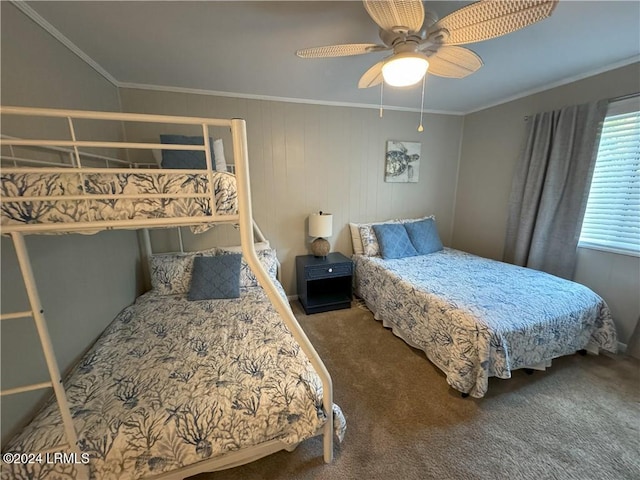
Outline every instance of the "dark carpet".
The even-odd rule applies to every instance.
[[[344,443],[336,444],[333,464],[323,464],[321,438],[306,440],[293,452],[280,452],[244,466],[197,476],[192,480],[289,479],[554,479],[607,480],[640,479],[640,361],[626,356],[570,356],[556,359],[548,370],[529,375],[517,370],[509,380],[490,379],[488,394],[483,399],[463,398],[447,384],[444,375],[426,359],[423,353],[410,347],[375,320],[370,312],[355,305],[351,309],[305,316],[297,302],[292,305],[297,317],[332,375],[334,386],[334,400],[344,411],[348,424]]]

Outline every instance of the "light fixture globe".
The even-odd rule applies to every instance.
[[[382,75],[385,82],[391,86],[400,87],[410,86],[415,84],[422,80],[428,70],[429,64],[426,56],[417,52],[400,52],[382,66]]]

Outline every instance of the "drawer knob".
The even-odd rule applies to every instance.
[[[330,267],[328,270],[329,273],[332,273],[333,271],[332,267],[331,269]]]

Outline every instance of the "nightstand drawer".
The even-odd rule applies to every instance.
[[[332,264],[327,266],[323,265],[309,266],[305,267],[305,275],[306,279],[313,279],[328,278],[348,275],[352,274],[352,263],[343,263],[341,264]]]

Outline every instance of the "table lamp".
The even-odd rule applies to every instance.
[[[330,237],[332,234],[332,216],[333,215],[321,212],[309,215],[309,236],[317,238],[311,243],[311,253],[317,257],[326,257],[330,249],[330,245],[328,241],[325,237]]]

